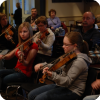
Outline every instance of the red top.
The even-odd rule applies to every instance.
[[[16,65],[15,68],[19,68],[27,77],[30,77],[32,73],[33,61],[34,63],[35,56],[31,61],[28,66],[24,66],[23,64],[18,61],[20,60],[18,60]],[[28,54],[31,49],[36,49],[38,52],[38,45],[35,43],[33,43],[30,47],[29,51],[25,53],[24,54],[24,59],[26,59]],[[17,52],[20,50],[18,49],[15,54],[16,57],[18,58]]]

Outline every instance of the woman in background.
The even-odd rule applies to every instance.
[[[48,23],[48,28],[49,26],[52,30],[56,30],[55,29],[60,27],[61,26],[61,22],[59,18],[57,17],[56,16],[56,11],[53,9],[52,8],[49,12],[49,14],[50,18],[47,19]]]

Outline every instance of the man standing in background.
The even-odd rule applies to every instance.
[[[16,3],[17,10],[16,8],[14,15],[12,14],[11,16],[14,18],[17,29],[18,29],[19,26],[22,22],[22,9],[20,7],[20,3]]]

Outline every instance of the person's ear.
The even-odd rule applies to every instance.
[[[77,44],[74,44],[74,48],[77,49]]]
[[[95,23],[95,19],[93,19],[93,25]]]

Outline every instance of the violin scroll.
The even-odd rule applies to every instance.
[[[44,83],[45,81],[46,75],[45,73],[42,77],[42,78],[39,79],[40,84],[41,83]]]

